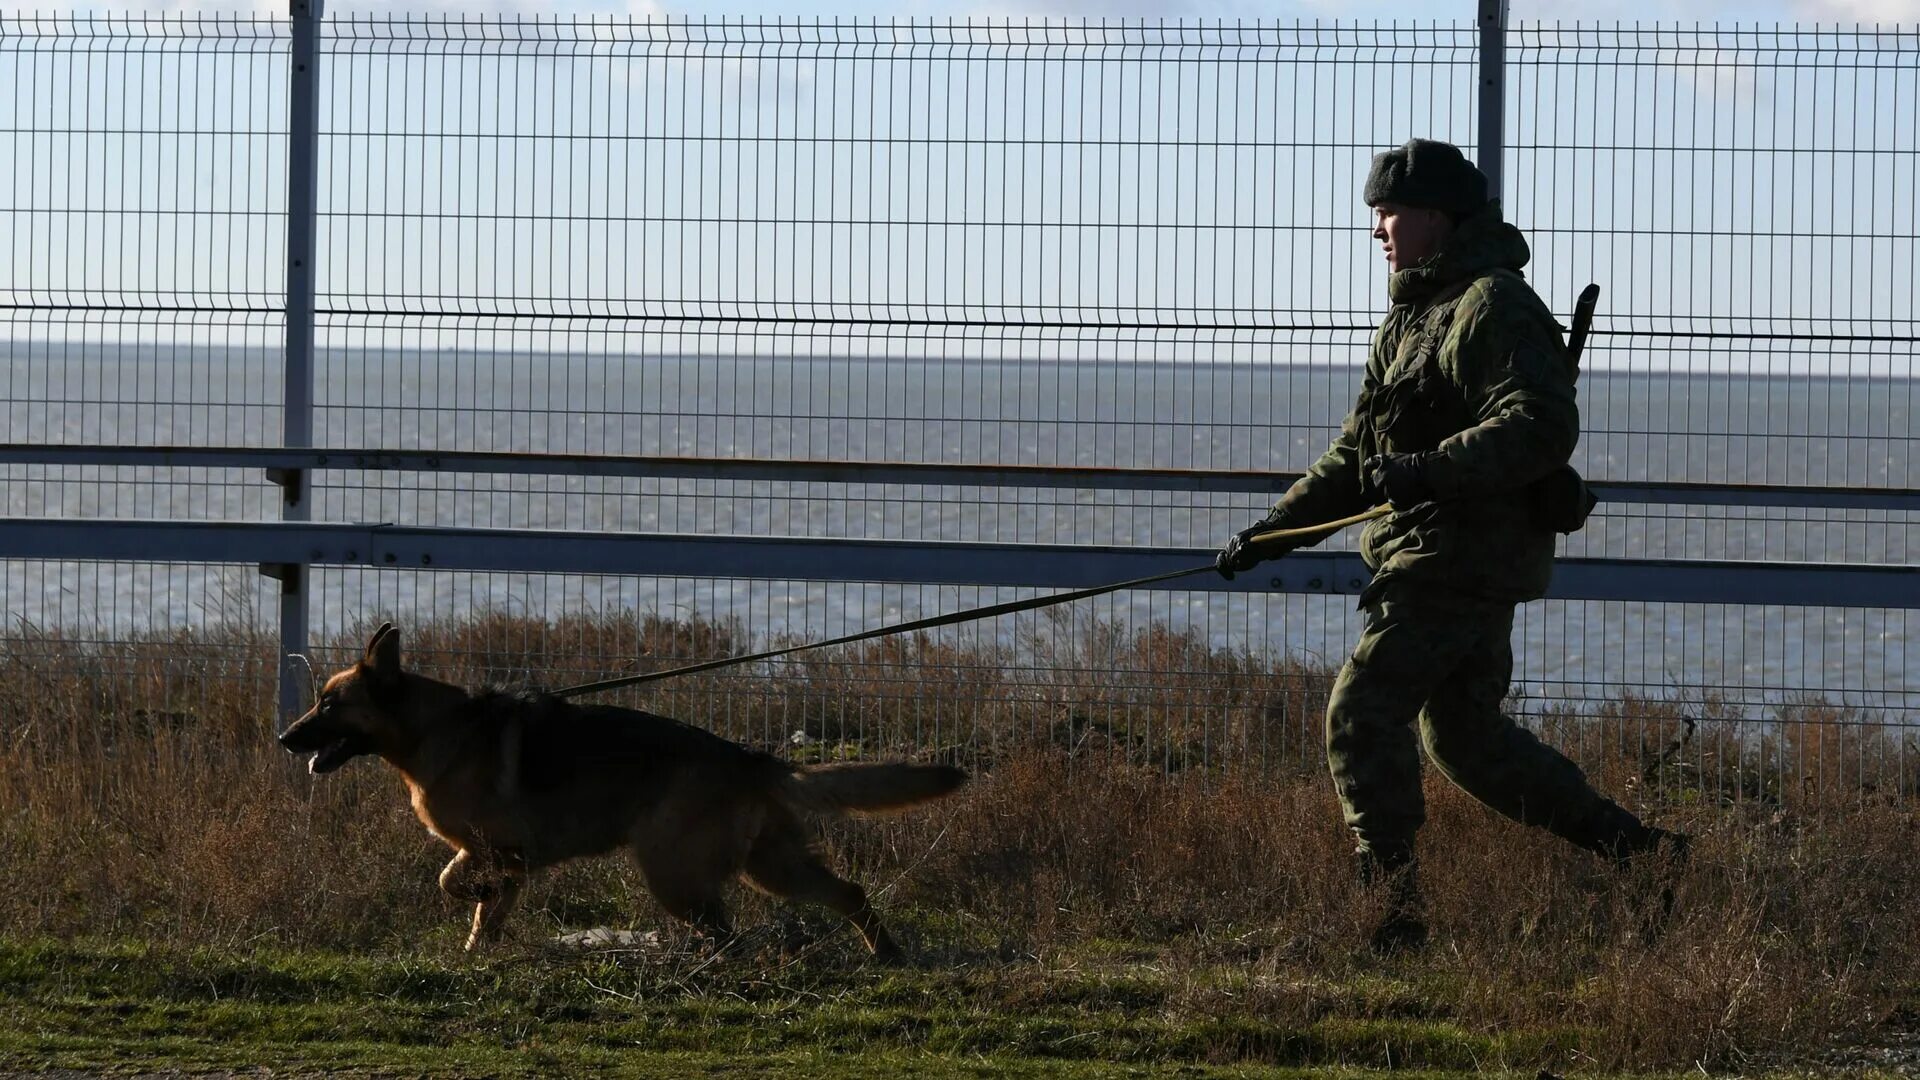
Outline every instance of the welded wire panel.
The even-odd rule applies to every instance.
[[[340,29],[331,45],[346,71],[327,138],[338,182],[322,228],[349,251],[322,296],[330,343],[345,343],[321,398],[349,446],[396,434],[403,445],[884,460],[1300,469],[1323,447],[1352,397],[1385,282],[1356,194],[1369,156],[1416,133],[1472,144],[1473,29],[1026,27],[482,23],[418,34],[375,20]],[[1259,512],[1255,497],[905,486],[348,475],[337,486],[353,515],[428,521],[760,534],[1209,546]],[[1586,467],[1599,478],[1820,482],[1835,432],[1859,432],[1848,452],[1889,483],[1912,441],[1902,402],[1856,416],[1850,394],[1804,396],[1729,359],[1754,341],[1722,337],[1627,340],[1628,313],[1673,314],[1642,299],[1675,295],[1671,278],[1618,291],[1608,277],[1607,316],[1588,356]],[[1689,623],[1690,645],[1641,638],[1664,614],[1568,603],[1528,622],[1519,642],[1522,707],[1541,718],[1646,712],[1605,702],[1667,700],[1677,670],[1720,693],[1750,735],[1809,687],[1858,688],[1861,708],[1910,709],[1900,613],[1717,612],[1733,631]],[[1904,560],[1910,515],[1644,507],[1603,517],[1575,550],[1661,556]],[[1669,225],[1624,213],[1563,227],[1562,185],[1530,144],[1540,125],[1599,100],[1586,86],[1511,79],[1517,136],[1507,205],[1535,241],[1542,294],[1564,311],[1601,249],[1672,272]],[[1304,600],[1332,618],[1288,618],[1288,600],[1151,596],[1107,605],[1123,635],[1160,623],[1218,650],[1246,649],[1339,662],[1355,628],[1337,601]],[[746,632],[816,637],[959,605],[892,605],[868,586],[685,583],[667,606],[705,615],[746,613]],[[1628,98],[1685,80],[1684,57],[1611,60]],[[1796,378],[1855,342],[1765,345]],[[1667,155],[1691,153],[1663,111],[1627,132]],[[1655,191],[1627,153],[1605,161],[1607,191]],[[988,627],[997,649],[1021,638],[1018,628]],[[1315,740],[1295,739],[1288,755],[1310,760]],[[1588,246],[1569,254],[1563,228]]]
[[[219,753],[236,740],[262,738],[270,723],[278,647],[268,621],[277,588],[249,566],[139,562],[71,562],[0,560],[0,597],[4,597],[6,625],[0,632],[0,744],[15,752],[35,741],[69,746],[94,760],[167,753],[198,757]]]
[[[1325,438],[1337,421],[1380,294],[1374,257],[1352,241],[1365,216],[1355,195],[1371,153],[1420,129],[1470,140],[1474,38],[1469,27],[1370,29],[1273,25],[635,22],[365,19],[330,24],[324,144],[322,428],[347,441],[378,431],[395,445],[936,461],[1268,467]],[[902,491],[893,496],[906,518],[944,519],[941,492]],[[797,504],[783,516],[810,530],[809,492],[761,492]]]
[[[1510,200],[1535,247],[1535,279],[1562,305],[1588,280],[1603,285],[1600,313],[1583,365],[1583,437],[1576,461],[1597,478],[1913,488],[1920,477],[1920,421],[1916,421],[1914,347],[1920,339],[1920,134],[1920,33],[1909,27],[1648,28],[1523,24],[1508,36]],[[1914,515],[1671,507],[1614,511],[1574,544],[1583,553],[1911,563]]]
[[[1551,298],[1571,296],[1586,280],[1603,285],[1600,316],[1583,362],[1581,467],[1594,478],[1913,488],[1915,481],[1914,347],[1920,156],[1920,39],[1911,31],[1575,28],[1526,24],[1509,36],[1510,200],[1536,249],[1536,277]],[[1845,775],[1854,789],[1908,790],[1920,754],[1907,614],[1899,612],[1548,603],[1527,636],[1566,653],[1541,690],[1548,700],[1597,702],[1626,688],[1640,701],[1625,710],[1653,722],[1643,741],[1644,778],[1752,800],[1828,791]],[[1566,547],[1573,554],[1912,564],[1916,522],[1913,513],[1678,506],[1609,507]]]
[[[796,754],[939,753],[976,763],[1039,747],[1113,750],[1168,767],[1247,766],[1294,768],[1320,754],[1319,718],[1331,670],[1313,658],[1288,657],[1268,635],[1280,626],[1341,635],[1352,614],[1319,598],[1276,598],[1255,618],[1241,617],[1232,647],[1219,648],[1204,637],[1223,621],[1181,594],[1156,594],[1147,620],[1125,599],[972,623],[939,634],[894,638],[664,682],[598,697],[708,725],[727,736]],[[374,625],[393,619],[422,669],[462,682],[530,682],[551,688],[858,630],[874,608],[905,618],[988,603],[1003,591],[970,586],[723,581],[543,574],[483,575],[430,571],[327,571],[318,576],[320,608],[354,614],[322,634],[315,661],[323,668],[350,663]]]
[[[1355,196],[1370,154],[1419,130],[1470,138],[1474,39],[1469,27],[865,24],[374,19],[331,23],[322,146],[324,183],[320,428],[332,444],[951,462],[1269,467],[1308,456],[1332,432],[1353,388],[1381,286],[1373,257],[1352,241],[1366,214]],[[616,522],[679,530],[916,538],[1211,543],[1249,501],[989,489],[405,477],[323,476],[320,507],[393,520],[504,525]]]
[[[6,14],[0,20],[0,282],[0,441],[37,444],[272,445],[279,434],[282,274],[285,45],[282,24],[269,19]],[[8,629],[4,650],[8,661],[41,672],[49,687],[77,680],[94,688],[89,712],[110,739],[123,725],[204,716],[207,696],[272,673],[271,643],[259,636],[265,591],[253,567],[10,561],[0,564]],[[5,514],[54,518],[260,518],[272,512],[276,495],[256,470],[0,465]],[[205,647],[190,647],[171,632],[201,627]]]
[[[0,290],[12,310],[277,309],[281,293],[276,245],[281,229],[279,140],[284,134],[284,23],[243,17],[0,15],[0,75],[10,90],[3,137],[12,167],[0,182],[8,211],[8,276]]]
[[[1359,619],[1345,598],[1259,597],[1236,609],[1172,592],[1099,598],[1079,605],[717,671],[600,696],[709,726],[727,736],[803,757],[852,753],[933,753],[979,764],[1042,746],[1070,752],[1116,752],[1165,768],[1321,769],[1325,697]],[[1869,795],[1920,795],[1920,691],[1906,681],[1908,617],[1904,612],[1558,601],[1522,609],[1510,711],[1565,748],[1623,798],[1806,806]],[[327,630],[315,661],[323,670],[352,662],[373,625],[396,620],[422,669],[459,682],[528,682],[552,688],[860,630],[871,611],[899,620],[991,602],[1007,591],[964,586],[749,582],[543,574],[483,575],[428,571],[331,571],[321,574],[322,608],[350,616]],[[1814,626],[1846,626],[1850,647],[1831,648]]]
[[[285,54],[283,24],[269,19],[0,14],[0,248],[0,441],[43,444],[270,445],[278,441],[284,216]],[[68,517],[261,517],[274,501],[261,476],[241,470],[0,465],[8,513]]]
[[[1298,471],[1337,429],[1387,298],[1358,190],[1371,155],[1417,134],[1476,145],[1477,26],[995,24],[438,16],[330,19],[321,27],[316,438],[320,446]],[[1521,27],[1508,38],[1507,210],[1535,245],[1530,275],[1558,312],[1588,279],[1606,287],[1582,382],[1582,466],[1597,479],[1913,486],[1914,35]],[[0,171],[0,354],[8,441],[271,445],[280,432],[288,40],[282,19],[0,19],[5,169]],[[1358,630],[1348,597],[1151,592],[666,686],[625,699],[799,754],[920,750],[985,762],[1024,748],[1113,749],[1166,768],[1315,763],[1326,684]],[[1688,605],[1648,600],[1529,605],[1516,627],[1515,707],[1618,789],[1741,802],[1905,790],[1920,776],[1908,618],[1902,610]],[[344,662],[381,617],[406,625],[429,669],[454,677],[561,684],[1027,595],[1032,589],[867,584],[851,559],[840,583],[324,568],[314,576],[315,666]],[[962,485],[642,479],[326,469],[316,474],[316,519],[424,524],[1210,548],[1265,509],[1260,495]],[[93,645],[190,627],[249,657],[275,589],[245,566],[12,562],[4,566],[9,617],[29,627],[78,626]],[[1911,512],[1610,506],[1568,552],[1618,556],[1912,563]],[[11,514],[272,518],[279,491],[244,470],[5,466]],[[44,635],[23,629],[6,639],[30,663]]]
[[[942,322],[1197,321],[1195,315],[1287,312],[1305,322],[1372,309],[1373,272],[1343,235],[1363,218],[1355,194],[1373,151],[1418,129],[1470,140],[1472,30],[1091,23],[1000,24],[478,19],[335,19],[328,23],[326,141],[329,306],[348,312],[439,310],[662,318]]]

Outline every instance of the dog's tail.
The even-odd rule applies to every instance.
[[[937,799],[955,791],[967,781],[968,775],[959,768],[943,765],[917,765],[898,763],[848,764],[797,768],[791,772],[782,788],[789,799],[802,808],[824,813],[875,812],[900,809]]]

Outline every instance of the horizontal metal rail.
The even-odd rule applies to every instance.
[[[1252,471],[885,462],[418,450],[384,450],[16,444],[0,444],[0,463],[118,467],[231,468],[603,476],[710,480],[1175,491],[1282,494],[1300,474]],[[1920,512],[1920,489],[1637,482],[1597,482],[1591,485],[1602,502],[1619,504],[1795,507]]]
[[[1078,588],[1151,575],[1207,561],[1209,549],[827,539],[467,528],[267,521],[73,520],[0,517],[0,558],[259,564],[265,567],[296,563],[440,570],[550,572],[641,576],[923,583],[1050,588]],[[1920,566],[1664,559],[1559,559],[1549,596],[1560,599],[1920,609]],[[1356,594],[1371,578],[1356,553],[1299,551],[1230,582],[1208,573],[1153,587],[1172,590]]]
[[[1215,321],[1164,319],[988,317],[986,311],[1046,309],[1085,311],[1152,309],[1136,306],[1085,304],[1059,305],[938,302],[908,306],[984,314],[897,316],[799,314],[799,309],[874,308],[875,303],[794,299],[754,302],[755,306],[776,309],[771,313],[687,311],[702,301],[666,299],[624,299],[627,306],[678,307],[680,311],[612,311],[606,302],[552,297],[521,298],[524,309],[389,307],[322,307],[313,312],[320,318],[509,323],[597,323],[631,325],[753,326],[763,324],[807,327],[823,332],[836,328],[905,330],[912,329],[1174,333],[1178,334],[1315,333],[1370,335],[1378,328],[1372,311],[1354,321]],[[1694,322],[1877,324],[1911,325],[1912,320],[1867,317],[1826,319],[1736,319],[1726,316],[1631,315],[1620,318],[1649,325],[1595,327],[1593,337],[1898,345],[1920,343],[1920,334],[1898,333],[1696,328]],[[164,303],[124,303],[18,300],[0,303],[0,313],[61,314],[164,314],[270,316],[284,314],[285,308],[274,304]],[[1854,239],[1854,234],[1775,232],[1745,234],[1779,238]],[[1725,236],[1726,229],[1709,230],[1636,230],[1638,235]],[[1194,228],[1186,224],[1149,226],[1128,222],[1126,229]],[[688,225],[714,220],[679,216],[659,219]],[[1689,325],[1655,325],[1662,319],[1686,319]],[[1876,239],[1911,239],[1904,235],[1875,234]],[[1574,232],[1566,229],[1536,228],[1535,233]],[[572,215],[553,219],[576,222],[591,219]],[[565,305],[598,306],[599,310],[581,310]],[[932,222],[934,228],[961,222]],[[758,219],[759,224],[781,224],[775,220]],[[808,137],[807,144],[831,141]],[[624,222],[651,220],[624,216]],[[1025,227],[1043,227],[1043,223],[1025,222]],[[129,289],[115,295],[139,295]]]

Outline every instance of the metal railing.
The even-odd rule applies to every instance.
[[[273,606],[283,660],[382,614],[458,620],[489,611],[603,613],[645,606],[684,620],[742,620],[750,636],[812,636],[1027,590],[1099,584],[1192,562],[1270,501],[1327,440],[1350,399],[1383,293],[1355,195],[1371,153],[1418,133],[1474,146],[1536,248],[1539,288],[1559,310],[1586,279],[1606,286],[1583,381],[1582,465],[1605,499],[1595,523],[1569,543],[1551,600],[1522,619],[1517,693],[1542,724],[1644,701],[1641,741],[1664,743],[1678,710],[1770,739],[1817,698],[1886,734],[1890,784],[1905,789],[1920,693],[1906,649],[1915,580],[1914,372],[1916,32],[1511,26],[1498,2],[1459,25],[1361,26],[324,17],[304,0],[284,20],[0,17],[0,83],[15,87],[0,133],[14,165],[0,201],[6,414],[0,469],[12,507],[0,527],[11,614],[34,624],[90,623],[102,638],[210,617],[153,577],[220,565],[271,570],[271,594],[228,583],[244,611]],[[1125,678],[1174,684],[1237,655],[1338,657],[1365,569],[1340,542],[1231,582],[1195,579],[1068,617],[981,626],[969,647],[1024,674],[990,692],[1003,706],[1099,661],[1061,639],[1166,630],[1211,655]],[[1209,749],[1246,739],[1248,698],[1186,708]],[[308,693],[306,668],[282,665],[282,712]],[[1299,731],[1257,753],[1312,753]]]

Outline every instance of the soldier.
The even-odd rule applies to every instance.
[[[1413,723],[1432,761],[1448,779],[1499,812],[1625,865],[1635,856],[1664,849],[1684,859],[1687,837],[1649,826],[1590,787],[1580,768],[1500,711],[1513,666],[1510,639],[1515,605],[1544,596],[1554,555],[1555,516],[1540,498],[1561,479],[1578,434],[1574,365],[1552,315],[1519,273],[1530,257],[1526,240],[1488,197],[1486,177],[1451,144],[1417,139],[1375,158],[1363,192],[1388,266],[1391,309],[1373,338],[1361,392],[1333,445],[1260,521],[1232,537],[1215,561],[1226,578],[1301,545],[1251,540],[1269,529],[1316,525],[1388,501],[1393,511],[1365,527],[1360,552],[1375,575],[1361,597],[1364,631],[1333,686],[1325,725],[1329,765],[1347,823],[1355,833],[1361,880],[1388,884],[1390,905],[1371,942],[1382,953],[1422,946],[1427,933],[1415,872],[1414,838],[1425,817]]]

